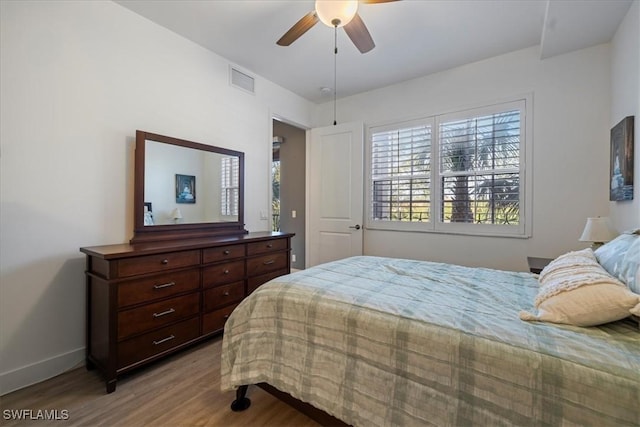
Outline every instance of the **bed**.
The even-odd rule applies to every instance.
[[[535,311],[534,301],[540,287],[537,275],[412,260],[362,256],[336,261],[283,276],[262,286],[235,309],[225,327],[221,365],[222,390],[238,389],[237,405],[248,385],[265,383],[352,426],[434,425],[439,426],[478,425],[640,425],[640,330],[630,317],[590,328],[519,319],[521,310]]]

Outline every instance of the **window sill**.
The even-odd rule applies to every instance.
[[[373,225],[370,224],[365,226],[365,230],[376,231],[410,233],[423,233],[466,236],[497,238],[505,238],[526,239],[531,238],[530,233],[515,233],[478,231],[458,230],[449,230],[427,229],[424,228],[423,224],[417,224],[423,227],[415,227],[416,224],[410,224],[414,227],[398,227],[397,225],[386,227],[375,224]]]

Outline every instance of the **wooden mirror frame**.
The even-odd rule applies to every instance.
[[[141,243],[168,240],[211,237],[244,234],[249,233],[244,228],[244,153],[232,150],[147,132],[136,130],[134,185],[134,236],[129,243]],[[237,156],[239,160],[239,185],[238,216],[237,221],[219,222],[209,222],[144,226],[145,153],[147,141],[152,141],[231,156]]]

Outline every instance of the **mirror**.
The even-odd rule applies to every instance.
[[[175,138],[142,131],[136,131],[134,204],[134,236],[131,243],[181,238],[190,238],[229,234],[245,233],[243,217],[244,153]]]

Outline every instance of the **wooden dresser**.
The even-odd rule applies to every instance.
[[[108,394],[115,390],[118,375],[179,350],[189,345],[222,332],[226,320],[237,304],[264,282],[290,272],[290,241],[293,234],[261,232],[231,236],[87,247],[79,249],[86,255],[87,299],[87,337],[86,360],[88,369],[97,368],[104,376]]]

